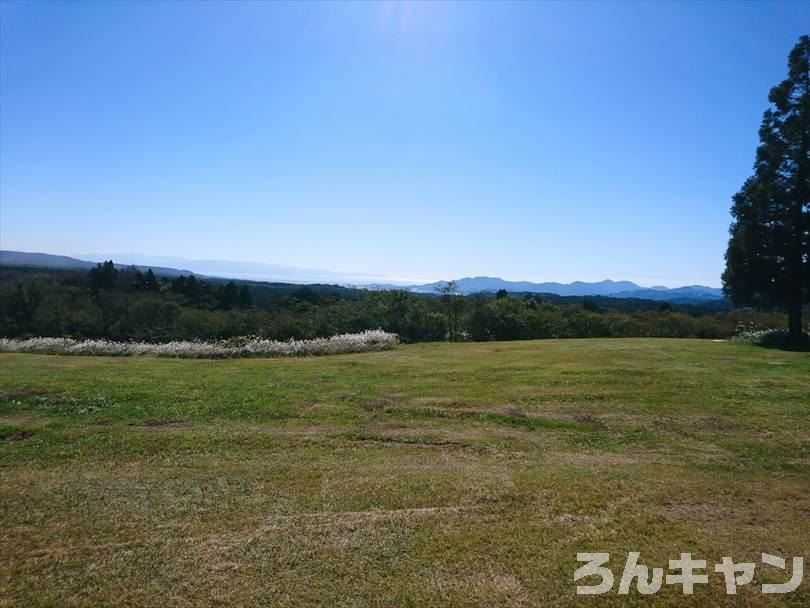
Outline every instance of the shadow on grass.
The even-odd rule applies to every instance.
[[[796,339],[791,338],[787,330],[780,329],[778,330],[768,330],[744,332],[735,338],[735,341],[740,342],[747,343],[765,348],[796,352],[810,352],[810,334],[806,333],[802,333],[800,337]]]

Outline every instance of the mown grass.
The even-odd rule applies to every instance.
[[[686,550],[712,564],[726,555],[758,563],[760,552],[810,558],[810,355],[696,340],[574,340],[401,346],[394,351],[293,360],[183,360],[0,354],[0,605],[39,606],[149,605],[154,606],[573,606],[804,606],[810,604],[810,578],[789,596],[762,596],[757,584],[778,579],[778,572],[758,566],[755,584],[727,597],[719,573],[690,597],[667,585],[655,596],[617,595],[578,599],[573,578],[577,551],[610,551],[617,582],[628,551],[641,551],[643,564],[663,566]]]

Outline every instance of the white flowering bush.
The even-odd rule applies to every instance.
[[[79,340],[70,338],[56,338],[40,337],[24,339],[0,338],[0,352],[33,353],[67,355],[146,356],[185,358],[282,357],[320,355],[374,351],[390,349],[399,343],[398,335],[378,329],[351,334],[344,334],[316,339],[279,341],[255,337],[250,337],[213,342],[193,341],[175,341],[163,343],[131,342],[119,342],[100,339]]]
[[[761,346],[781,348],[789,344],[789,334],[787,330],[781,329],[763,328],[753,323],[748,325],[742,324],[738,325],[736,329],[736,334],[731,340],[740,343],[746,343]],[[810,327],[805,333],[805,341],[810,341]]]

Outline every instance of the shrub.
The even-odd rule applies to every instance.
[[[105,340],[78,340],[70,338],[49,338],[41,337],[25,339],[0,338],[0,352],[19,352],[64,355],[145,356],[192,358],[272,357],[320,355],[385,350],[398,344],[398,335],[380,330],[368,330],[359,333],[335,335],[331,337],[300,340],[277,341],[254,337],[238,338],[213,342],[193,341],[176,341],[161,343],[135,342],[120,342]]]
[[[799,347],[800,348],[806,348],[810,347],[810,333],[807,332],[803,333],[803,340],[801,344],[797,345],[791,343],[787,329],[778,329],[760,328],[753,324],[747,326],[743,325],[739,326],[737,333],[732,339],[734,342],[745,343],[771,348],[777,348],[786,349]]]

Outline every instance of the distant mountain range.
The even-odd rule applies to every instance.
[[[40,268],[64,270],[88,270],[96,266],[96,262],[66,256],[41,253],[32,253],[4,250],[0,250],[0,266]],[[150,267],[157,276],[174,277],[182,274],[186,275],[195,274],[188,270],[148,265],[135,265],[138,270],[145,271]],[[130,264],[115,263],[115,266],[120,269],[129,267]]]
[[[159,276],[174,277],[182,274],[246,280],[309,284],[316,283],[329,283],[378,290],[400,289],[418,293],[436,293],[445,281],[414,285],[372,282],[381,277],[249,262],[231,262],[220,260],[190,260],[183,258],[153,257],[134,254],[90,254],[81,259],[66,256],[1,250],[0,255],[0,266],[8,266],[76,270],[88,270],[101,260],[113,259],[119,269],[133,265],[142,270],[150,268]],[[670,288],[659,286],[644,288],[630,281],[571,282],[567,284],[552,282],[535,283],[524,281],[509,281],[495,277],[469,277],[456,280],[458,291],[463,294],[486,292],[494,293],[501,289],[515,293],[542,293],[563,296],[600,296],[667,301],[675,303],[696,303],[723,299],[723,294],[719,288],[697,285]],[[182,270],[171,266],[183,266]]]
[[[130,253],[104,254],[86,254],[77,258],[59,255],[0,250],[0,266],[9,266],[74,270],[86,270],[101,262],[112,259],[118,269],[134,266],[143,271],[150,267],[157,276],[171,277],[194,275],[201,277],[212,277],[254,281],[280,282],[294,284],[331,284],[366,283],[372,281],[379,281],[382,277],[378,275],[366,275],[358,273],[343,273],[325,270],[300,268],[264,263],[228,261],[211,259],[205,260],[195,260],[177,257],[151,256]]]
[[[678,302],[691,302],[723,299],[722,289],[707,286],[695,285],[673,288],[658,286],[644,288],[630,281],[621,281],[605,280],[598,282],[587,282],[577,281],[566,284],[554,282],[535,283],[524,281],[509,281],[495,277],[469,277],[456,280],[456,285],[459,292],[465,295],[484,292],[493,293],[503,289],[509,292],[528,293],[543,293],[564,296],[605,296],[623,298],[634,298]],[[437,282],[403,287],[390,284],[370,284],[365,287],[372,289],[401,289],[421,293],[436,293],[438,289],[445,285],[446,281]]]

